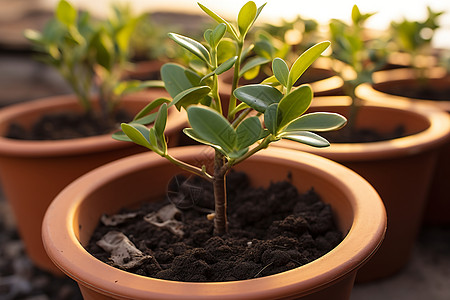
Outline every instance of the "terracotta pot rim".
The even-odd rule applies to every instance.
[[[104,135],[64,140],[50,141],[35,141],[10,139],[0,135],[0,155],[16,157],[47,157],[54,156],[58,157],[74,155],[74,154],[81,155],[85,153],[100,152],[106,150],[117,149],[129,147],[130,143],[117,141],[111,138],[111,134],[104,134]],[[68,94],[37,99],[32,101],[9,106],[0,110],[0,123],[7,124],[22,115],[35,110],[43,110],[50,109],[54,107],[80,107],[77,100],[73,94]],[[157,91],[148,91],[141,93],[124,97],[121,101],[121,105],[126,106],[126,103],[138,102],[143,102],[142,107],[154,97],[159,96]],[[187,118],[184,112],[174,112],[169,113],[170,126],[174,128],[179,128],[186,122]],[[172,113],[178,114],[177,115],[171,118]],[[169,129],[168,133],[173,130]]]
[[[407,155],[414,155],[437,147],[443,144],[450,139],[450,118],[448,114],[433,106],[427,104],[419,103],[413,105],[409,103],[385,103],[370,101],[365,101],[361,109],[377,109],[381,111],[394,110],[405,110],[421,119],[427,120],[430,126],[421,132],[404,137],[391,140],[367,143],[332,143],[330,147],[322,148],[312,148],[295,142],[287,141],[282,141],[274,145],[284,147],[300,150],[304,149],[308,147],[307,151],[322,155],[335,160],[355,161],[371,159],[372,160],[392,158]],[[313,100],[312,107],[347,107],[350,103],[350,98],[345,96],[330,96],[328,97],[319,97]],[[382,113],[379,118],[382,119]]]
[[[200,299],[210,297],[213,292],[221,291],[223,299],[245,298],[250,293],[267,297],[280,291],[287,295],[291,294],[297,287],[302,287],[308,292],[330,284],[358,268],[374,253],[381,243],[386,229],[386,217],[384,207],[377,193],[367,181],[354,172],[330,160],[311,154],[280,148],[271,148],[250,158],[256,161],[263,159],[279,162],[287,166],[297,163],[309,171],[323,174],[327,180],[333,178],[347,196],[353,211],[354,219],[350,230],[342,242],[332,251],[307,265],[282,273],[262,278],[239,281],[212,283],[190,283],[169,281],[145,277],[128,273],[114,268],[96,259],[87,252],[78,241],[72,228],[77,214],[77,206],[83,201],[83,197],[112,179],[120,177],[127,173],[162,164],[168,164],[166,160],[153,153],[145,153],[136,155],[110,163],[86,174],[74,182],[61,192],[48,209],[43,224],[43,238],[47,253],[57,266],[69,276],[82,284],[102,293],[113,285],[113,294],[120,295],[126,286],[134,288],[132,297],[138,298],[143,295],[152,296],[160,299],[184,296],[188,299]],[[171,148],[171,154],[180,159],[197,154],[205,148],[201,146]],[[105,277],[99,278],[90,270],[81,269],[76,262],[87,259],[94,270],[106,272]],[[171,294],[169,296],[156,292],[152,294],[139,288],[139,282]],[[97,281],[99,289],[90,285],[91,280]],[[63,227],[65,231],[55,232],[54,227]],[[80,186],[87,183],[88,187],[81,190]],[[330,273],[322,273],[327,269],[331,269]]]
[[[440,100],[438,101],[430,99],[417,99],[401,96],[388,94],[374,88],[372,84],[365,83],[356,88],[356,95],[363,99],[388,103],[397,102],[414,102],[423,103],[436,106],[450,113],[450,96],[448,101],[444,101]],[[416,79],[416,74],[414,70],[410,68],[402,68],[400,69],[388,70],[376,72],[374,75],[374,84],[384,83],[388,81],[399,83]],[[435,67],[429,69],[427,73],[428,79],[432,81],[441,81],[445,77],[446,71],[441,67]]]

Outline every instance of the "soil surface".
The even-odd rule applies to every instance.
[[[403,126],[399,126],[390,132],[382,133],[375,130],[368,128],[359,128],[353,131],[345,130],[349,128],[345,128],[335,131],[326,132],[322,132],[319,134],[329,141],[333,143],[366,143],[384,141],[398,138],[402,137],[407,136],[405,128]]]
[[[386,85],[375,85],[375,89],[376,89],[389,94],[417,99],[429,100],[442,101],[450,101],[450,86],[433,84],[433,82],[428,83],[426,82],[422,83],[419,81],[406,84],[398,84],[390,86]],[[445,79],[450,83],[450,78]]]
[[[214,236],[213,231],[213,222],[207,219],[207,215],[213,211],[213,195],[212,186],[207,182],[196,177],[174,177],[168,188],[168,199],[155,203],[148,203],[139,209],[136,216],[117,226],[99,225],[87,248],[90,253],[106,263],[114,265],[109,258],[110,255],[96,244],[109,231],[119,231],[125,234],[139,250],[152,257],[143,264],[128,271],[141,275],[163,279],[190,282],[213,282],[242,280],[266,276],[289,270],[308,263],[327,253],[341,242],[342,236],[334,224],[331,207],[321,201],[313,189],[305,194],[299,194],[294,186],[288,181],[272,183],[267,189],[249,187],[249,180],[244,173],[231,172],[227,180],[229,232],[224,236]],[[176,218],[183,223],[184,236],[180,237],[166,229],[162,229],[143,220],[144,216],[170,203],[174,203],[181,212]]]
[[[6,137],[14,139],[31,140],[57,140],[78,138],[101,135],[109,133],[120,128],[120,122],[128,122],[133,118],[123,111],[118,111],[112,116],[112,120],[105,122],[105,120],[96,115],[84,113],[79,114],[71,112],[63,112],[55,114],[49,114],[44,116],[39,120],[29,129],[24,128],[23,126],[17,123],[11,123],[7,132]]]

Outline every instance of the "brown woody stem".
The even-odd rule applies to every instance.
[[[227,207],[226,184],[226,175],[229,169],[225,167],[225,160],[224,156],[220,152],[216,150],[215,154],[214,169],[214,177],[213,181],[215,204],[214,231],[214,235],[223,235],[227,233]]]

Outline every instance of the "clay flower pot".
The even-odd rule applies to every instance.
[[[357,281],[368,281],[389,276],[400,270],[408,261],[420,227],[426,202],[427,194],[432,178],[439,152],[439,148],[450,139],[450,119],[448,115],[432,106],[424,105],[416,106],[384,104],[367,102],[360,109],[356,123],[356,127],[373,129],[383,132],[391,132],[400,125],[404,126],[406,133],[410,136],[385,141],[366,143],[332,143],[330,147],[321,149],[309,147],[290,141],[280,141],[276,146],[305,151],[323,156],[340,163],[355,171],[369,181],[378,192],[385,205],[388,218],[388,228],[385,240],[379,250],[374,256],[358,273]],[[350,98],[342,97],[317,98],[310,110],[337,112],[348,117]]]
[[[418,85],[415,73],[412,69],[402,69],[389,71],[377,72],[374,77],[374,85],[365,84],[359,87],[356,92],[360,98],[384,103],[403,102],[413,105],[416,103],[424,103],[436,106],[450,114],[450,94],[447,95],[447,99],[443,100],[437,100],[429,98],[423,99],[414,98],[396,95],[392,95],[389,91],[395,90],[396,87],[402,87],[404,90]],[[450,224],[450,190],[448,187],[448,180],[450,177],[450,141],[441,147],[440,154],[428,197],[427,207],[424,220],[427,224],[440,225],[446,225]],[[430,89],[450,91],[450,75],[444,76],[445,72],[442,68],[436,67],[427,71],[427,87]]]
[[[79,176],[96,167],[116,159],[136,153],[142,152],[142,148],[129,143],[116,141],[112,139],[110,134],[100,136],[68,140],[48,141],[34,141],[9,139],[4,136],[10,122],[18,122],[24,125],[29,125],[45,113],[70,110],[83,111],[75,97],[70,95],[46,98],[8,107],[0,110],[0,179],[5,197],[12,208],[20,235],[24,243],[28,255],[37,266],[51,272],[61,273],[48,258],[42,245],[40,228],[45,211],[52,200],[64,187]],[[174,110],[168,115],[172,120],[173,127],[168,138],[172,145],[177,145],[178,134],[187,121],[185,115]],[[147,93],[146,96],[130,96],[123,99],[122,104],[133,115],[146,105],[152,99]],[[160,93],[152,96],[159,97]]]
[[[330,203],[335,214],[337,223],[345,238],[337,247],[317,260],[296,269],[266,277],[240,281],[200,283],[190,283],[156,279],[137,275],[114,268],[96,259],[84,249],[102,214],[116,212],[124,207],[130,207],[149,199],[160,199],[165,195],[167,183],[172,176],[181,172],[179,168],[154,153],[143,153],[119,160],[99,168],[78,179],[60,193],[50,206],[43,221],[43,241],[49,255],[56,265],[66,274],[77,281],[86,300],[95,299],[299,299],[349,299],[356,272],[378,248],[384,236],[386,224],[384,207],[377,193],[367,182],[354,172],[336,163],[314,155],[285,149],[270,148],[258,153],[236,167],[236,169],[246,172],[254,186],[267,186],[272,181],[285,180],[289,171],[292,175],[292,182],[301,192],[305,192],[313,186],[324,202]],[[178,159],[201,164],[204,160],[213,158],[213,150],[204,146],[172,148],[171,154]]]

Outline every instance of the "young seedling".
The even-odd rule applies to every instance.
[[[323,131],[339,129],[346,123],[346,119],[338,114],[321,112],[305,114],[314,96],[309,85],[304,85],[294,88],[294,84],[303,73],[330,45],[328,41],[317,44],[303,53],[290,68],[283,59],[277,58],[272,61],[273,73],[279,85],[278,89],[272,86],[261,84],[255,84],[237,87],[237,79],[242,71],[240,65],[244,47],[245,37],[265,5],[258,7],[250,0],[240,9],[237,20],[237,27],[203,5],[199,4],[202,10],[219,23],[215,28],[206,30],[204,36],[206,42],[203,44],[188,37],[172,33],[168,37],[195,55],[203,64],[204,68],[192,69],[173,64],[164,65],[160,71],[166,88],[173,99],[156,99],[138,114],[133,122],[122,124],[123,133],[113,135],[116,139],[134,142],[151,150],[182,168],[213,182],[215,200],[214,227],[215,234],[222,235],[227,232],[226,201],[226,176],[230,169],[276,141],[283,139],[289,139],[316,147],[325,147],[330,144],[323,138],[310,131]],[[167,108],[174,105],[179,110],[186,109],[191,128],[184,129],[184,133],[195,141],[213,147],[215,151],[213,172],[209,173],[205,166],[196,166],[179,160],[169,154],[164,134],[167,118]],[[217,76],[234,67],[234,79],[228,113],[223,113],[219,93]],[[236,53],[231,53],[223,63],[218,64],[218,46],[227,34],[234,40]],[[143,125],[154,118],[154,125],[149,128]],[[152,113],[153,109],[158,109],[157,113]]]
[[[349,25],[340,20],[334,19],[329,22],[330,36],[332,44],[332,58],[338,63],[334,63],[335,71],[344,81],[344,91],[352,100],[351,108],[349,116],[348,131],[352,134],[354,127],[354,122],[360,105],[359,100],[355,94],[355,90],[361,83],[372,82],[372,74],[376,71],[381,69],[386,63],[387,55],[384,49],[386,45],[382,39],[369,39],[366,35],[365,23],[374,13],[362,14],[357,6],[354,4],[351,15],[352,23]]]
[[[36,49],[41,53],[40,59],[56,69],[69,84],[82,105],[88,113],[92,113],[92,92],[98,93],[102,110],[102,116],[108,123],[111,112],[115,109],[122,95],[156,84],[153,82],[127,81],[122,78],[129,62],[129,40],[142,16],[134,16],[128,13],[127,9],[114,7],[113,14],[108,20],[95,20],[86,12],[79,13],[67,0],[60,0],[57,5],[54,18],[48,22],[42,32],[31,30],[26,30],[25,35],[33,44]]]

